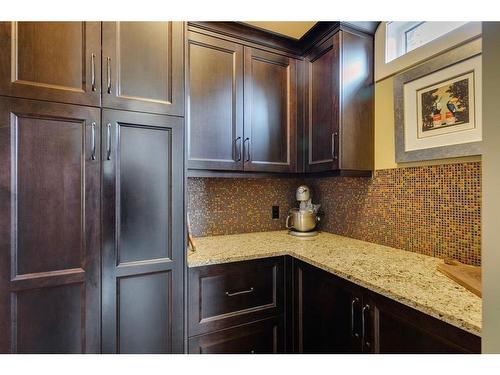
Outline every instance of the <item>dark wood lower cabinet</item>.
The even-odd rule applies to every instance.
[[[426,353],[481,353],[481,338],[395,301],[360,287],[336,276],[300,261],[294,259],[294,282],[295,316],[294,353],[405,353],[409,354]]]
[[[367,322],[366,328],[368,332],[366,340],[370,345],[370,352],[385,354],[429,354],[440,353],[444,354],[451,353],[481,353],[481,341],[480,337],[473,335],[452,326],[440,320],[436,319],[390,299],[377,294],[371,293],[365,300],[364,305]]]
[[[98,353],[100,348],[100,110],[92,108],[28,100],[0,98],[0,313],[0,353]]]
[[[183,353],[183,281],[184,273],[183,216],[183,122],[181,118],[121,111],[103,110],[103,214],[102,297],[103,308],[102,321],[102,352],[107,353]]]
[[[283,316],[255,322],[220,331],[199,336],[189,338],[189,354],[263,354],[284,353],[284,347]]]
[[[329,273],[299,261],[295,261],[294,271],[295,293],[295,343],[294,351],[298,353],[362,353],[362,347],[361,326],[357,312],[362,303],[361,290],[354,286],[348,287],[338,279],[334,277]]]
[[[0,209],[0,353],[100,353],[182,353],[184,349],[183,305],[184,301],[183,138],[183,118],[109,110],[102,112],[103,127],[101,132],[101,111],[94,108],[18,99],[0,98]]]
[[[371,353],[405,353],[409,354],[428,353],[480,353],[482,340],[478,337],[398,302],[368,290],[330,273],[290,257],[277,257],[264,259],[209,266],[189,268],[189,332],[188,353],[309,353],[328,354]]]
[[[190,268],[188,277],[189,353],[281,353],[285,351],[285,320],[284,316],[285,306],[285,256],[216,265]]]
[[[284,257],[270,258],[193,268],[189,269],[188,283],[189,287],[189,337],[215,331],[283,314],[284,307]]]

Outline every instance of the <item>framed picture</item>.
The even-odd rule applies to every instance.
[[[480,145],[482,138],[481,105],[481,55],[480,42],[476,41],[439,56],[394,78],[396,162],[405,162],[446,158],[481,154]]]

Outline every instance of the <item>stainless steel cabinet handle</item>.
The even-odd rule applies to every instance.
[[[331,149],[332,154],[332,158],[335,160],[339,157],[336,154],[335,142],[335,138],[338,136],[338,132],[333,132],[331,137],[332,145],[332,151]]]
[[[96,123],[94,122],[92,122],[91,127],[91,160],[96,160],[96,146],[95,133],[95,129]]]
[[[370,309],[370,305],[367,304],[363,306],[362,313],[362,330],[363,340],[364,344],[368,347],[370,347],[371,344],[370,343],[367,339],[366,341],[367,334],[366,333],[366,323],[365,312]]]
[[[110,94],[111,94],[111,58],[109,57],[106,58],[107,68],[107,93]]]
[[[354,316],[354,308],[355,304],[359,302],[359,298],[358,297],[354,297],[351,302],[351,333],[355,338],[359,338],[359,333],[358,333],[354,331],[355,327]]]
[[[238,155],[235,157],[235,161],[240,162],[242,158],[242,152],[241,137],[237,137],[235,141],[235,155]],[[239,147],[238,145],[239,142]]]
[[[244,141],[244,145],[247,155],[245,162],[249,162],[251,158],[250,149],[250,138],[246,137]],[[248,140],[248,143],[246,147],[245,148],[245,144]]]
[[[255,290],[254,289],[252,286],[250,289],[237,292],[230,293],[230,292],[225,291],[226,296],[230,297],[243,294],[251,293]]]
[[[96,91],[96,83],[95,66],[95,57],[96,57],[94,53],[92,53],[91,56],[91,89],[92,91]]]
[[[111,159],[111,124],[109,123],[107,123],[107,148],[106,159],[109,160]]]

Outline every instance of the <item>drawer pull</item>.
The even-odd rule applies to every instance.
[[[91,127],[91,160],[96,160],[96,141],[95,132],[96,122],[92,122]]]
[[[111,84],[112,86],[111,79],[111,58],[109,57],[106,58],[107,70],[107,93],[110,94],[112,93],[112,89]]]
[[[111,123],[107,123],[107,149],[106,158],[107,160],[111,160]]]
[[[226,296],[230,297],[243,294],[251,293],[255,290],[254,289],[252,286],[250,289],[237,292],[230,293],[230,292],[225,291]]]
[[[96,91],[96,82],[95,65],[95,58],[96,56],[93,52],[91,55],[91,89],[92,91]]]

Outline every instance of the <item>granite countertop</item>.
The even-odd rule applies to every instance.
[[[283,255],[289,255],[390,298],[479,336],[481,332],[481,324],[482,302],[480,298],[437,271],[436,267],[442,260],[432,257],[327,233],[320,233],[317,237],[299,238],[288,235],[286,231],[276,231],[196,238],[197,252],[189,252],[187,259],[189,267],[193,267],[262,258]]]

